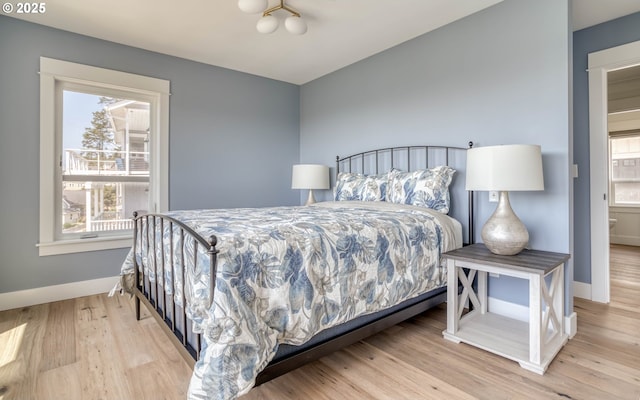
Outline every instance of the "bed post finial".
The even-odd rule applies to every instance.
[[[468,143],[468,147],[471,148],[473,147],[474,143],[473,141],[469,141]]]
[[[133,212],[133,217],[134,219],[138,217],[138,212],[136,211]]]
[[[209,258],[210,264],[209,285],[208,301],[209,307],[212,305],[214,297],[214,293],[216,285],[217,267],[217,255],[219,252],[216,248],[217,242],[217,238],[215,235],[211,235],[207,240],[209,247]]]
[[[207,242],[208,242],[210,247],[209,250],[210,253],[218,253],[217,249],[215,249],[215,247],[217,244],[217,238],[215,235],[211,235],[208,239]]]

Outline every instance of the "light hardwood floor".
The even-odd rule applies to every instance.
[[[242,398],[248,400],[271,399],[630,399],[640,400],[640,247],[612,246],[612,302],[606,305],[575,299],[575,310],[578,314],[578,333],[561,351],[543,377],[520,368],[516,363],[464,344],[455,344],[444,340],[441,333],[446,323],[445,306],[440,307],[258,387]],[[135,321],[132,302],[128,297],[97,295],[0,313],[0,400],[63,399],[184,399],[191,371],[146,310],[142,322]]]

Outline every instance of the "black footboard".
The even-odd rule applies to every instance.
[[[168,330],[182,348],[183,356],[190,355],[186,358],[192,365],[194,359],[198,359],[200,351],[200,334],[190,338],[191,326],[184,307],[186,303],[185,294],[185,253],[193,254],[193,265],[197,265],[198,247],[203,246],[209,259],[210,271],[210,286],[209,302],[212,301],[215,283],[216,260],[218,251],[216,250],[217,238],[213,235],[205,239],[183,223],[165,215],[153,214],[146,214],[139,216],[137,211],[134,215],[134,241],[133,248],[134,256],[135,302],[136,318],[140,320],[140,304],[141,300],[151,310],[156,310],[152,314],[160,323],[164,330]],[[164,284],[166,279],[176,283],[174,274],[176,270],[182,271],[181,282],[179,307],[174,294],[175,289],[167,293]],[[142,254],[140,259],[146,259],[148,264],[153,266],[153,276],[138,264],[138,253]],[[178,258],[173,252],[176,248],[180,249]],[[169,250],[169,255],[165,254],[165,245]],[[174,243],[176,236],[179,243]],[[146,236],[143,242],[142,235]],[[186,246],[192,246],[189,250]]]

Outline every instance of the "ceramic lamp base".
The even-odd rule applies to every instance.
[[[481,233],[482,239],[485,245],[492,253],[502,255],[515,255],[521,252],[527,246],[529,239],[529,235],[525,226],[515,214],[510,205],[508,193],[507,191],[500,192],[499,201],[496,209],[484,226]]]
[[[313,189],[309,189],[309,194],[306,202],[305,205],[308,206],[308,205],[316,203],[316,200],[313,193]]]

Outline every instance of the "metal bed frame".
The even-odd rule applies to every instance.
[[[177,306],[173,294],[166,294],[162,284],[158,284],[157,276],[168,271],[174,283],[174,233],[177,233],[183,266],[186,246],[193,246],[194,266],[197,262],[199,245],[207,252],[211,272],[209,302],[213,301],[213,292],[215,288],[215,273],[218,250],[216,248],[217,238],[214,234],[208,238],[203,238],[188,226],[166,215],[134,213],[134,290],[136,319],[140,320],[140,303],[144,304],[177,348],[187,363],[193,367],[200,354],[201,336],[190,334],[190,324],[183,307]],[[319,341],[310,346],[301,345],[297,351],[292,351],[281,358],[276,357],[257,377],[256,385],[266,382],[303,365],[347,346],[419,314],[446,301],[446,287],[433,290],[430,294],[417,303],[408,301],[403,303],[392,312],[374,319],[331,338]],[[416,159],[416,152],[424,151],[425,164],[424,168],[429,167],[429,157],[432,152],[444,152],[445,165],[449,165],[449,154],[453,151],[466,151],[468,148],[444,146],[404,146],[385,148],[358,153],[342,158],[336,156],[336,178],[341,166],[348,165],[348,172],[353,172],[354,163],[360,163],[358,167],[363,174],[368,170],[368,174],[379,172],[380,154],[390,154],[390,168],[394,168],[398,158],[406,158],[406,170],[411,169],[412,154]],[[145,232],[147,236],[145,254],[154,256],[155,273],[156,278],[154,283],[139,267],[136,256],[138,232]],[[168,266],[163,255],[161,260],[156,258],[158,242],[156,235],[159,227],[162,233],[166,225],[170,231],[169,243],[164,243],[164,237],[160,238],[159,246],[171,245],[171,252]],[[466,228],[468,243],[473,243],[474,226],[473,205],[474,197],[472,192],[468,193],[468,224]],[[181,304],[185,305],[184,268],[182,270]],[[374,167],[368,168],[366,159],[375,158]],[[474,145],[469,142],[469,149]],[[189,236],[194,240],[186,240]]]

